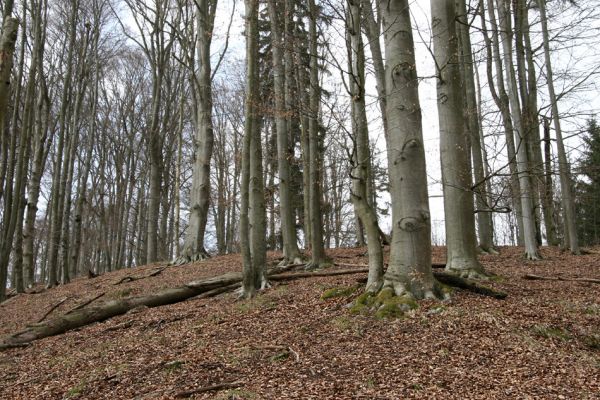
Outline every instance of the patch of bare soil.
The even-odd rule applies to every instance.
[[[130,313],[60,335],[40,340],[27,347],[0,352],[0,399],[170,399],[174,398],[227,399],[600,399],[600,285],[589,282],[559,281],[532,281],[521,279],[526,273],[549,276],[600,278],[600,248],[585,256],[573,256],[548,248],[542,249],[543,261],[526,262],[519,248],[503,248],[500,255],[480,257],[486,268],[501,277],[488,285],[508,293],[507,300],[498,300],[456,290],[449,302],[426,301],[402,320],[380,320],[364,315],[352,315],[347,306],[360,292],[339,290],[343,296],[321,299],[326,289],[354,287],[363,275],[352,275],[312,278],[276,284],[251,301],[237,301],[233,293]],[[114,272],[92,279],[82,278],[61,287],[36,294],[25,294],[0,305],[0,334],[5,335],[36,321],[66,297],[48,316],[61,314],[103,293],[99,300],[137,295],[242,268],[238,255],[229,255],[186,266],[166,268],[157,275],[114,285],[125,277],[145,277],[162,266],[154,265]],[[340,249],[329,252],[336,262],[348,264],[366,263],[365,249]],[[443,248],[434,250],[434,261],[443,262]]]

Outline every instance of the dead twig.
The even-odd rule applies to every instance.
[[[161,267],[146,275],[140,276],[126,276],[122,278],[118,281],[113,284],[114,285],[118,285],[126,282],[130,282],[156,276],[160,274],[167,267]]]
[[[105,292],[103,292],[98,295],[88,300],[87,300],[71,309],[64,314],[69,314],[77,310],[81,309],[85,307],[96,300],[104,296],[105,294]]]
[[[37,322],[38,323],[40,323],[51,313],[68,299],[68,297],[65,297],[51,307]]]
[[[556,277],[547,276],[543,276],[531,274],[527,274],[522,278],[528,280],[541,280],[562,281],[566,281],[583,282],[600,284],[600,279],[590,278],[585,277],[581,278],[567,278],[558,276]]]
[[[207,386],[180,392],[175,394],[175,398],[187,398],[193,396],[191,395],[212,391],[216,391],[226,389],[230,389],[237,388],[243,385],[243,383],[238,381],[233,382],[225,382],[218,384]]]

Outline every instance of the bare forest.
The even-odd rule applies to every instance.
[[[0,0],[3,17],[0,30],[0,399],[154,399],[187,398],[252,399],[429,399],[598,398],[600,387],[600,130],[600,11],[591,0]]]

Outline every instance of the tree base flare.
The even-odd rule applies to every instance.
[[[319,262],[309,261],[306,265],[304,269],[306,271],[314,271],[328,268],[334,265],[329,261],[321,261]]]
[[[485,280],[489,280],[493,278],[493,275],[486,272],[481,269],[477,268],[458,268],[446,267],[445,270],[448,273],[464,279]]]
[[[284,257],[277,265],[278,267],[282,267],[300,265],[305,263],[307,261],[300,255],[293,257]]]
[[[170,266],[179,266],[191,263],[197,262],[208,259],[212,257],[204,250],[197,253],[190,255],[182,255],[177,258],[168,264]]]
[[[534,261],[538,261],[542,259],[541,255],[540,254],[537,250],[533,251],[526,251],[525,253],[525,257],[527,260]]]

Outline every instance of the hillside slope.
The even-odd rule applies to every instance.
[[[542,249],[545,260],[527,263],[520,255],[522,249],[504,248],[499,256],[482,256],[485,267],[503,277],[490,285],[509,293],[507,300],[496,300],[457,290],[448,303],[422,302],[421,307],[402,320],[386,321],[363,315],[352,315],[347,306],[358,291],[322,301],[321,297],[328,288],[354,288],[360,275],[312,278],[276,285],[251,301],[239,302],[232,293],[208,299],[194,299],[168,306],[139,310],[19,348],[0,352],[0,399],[163,399],[179,397],[237,399],[352,399],[442,398],[446,399],[533,398],[600,398],[600,285],[582,282],[522,280],[524,273],[552,276],[600,278],[600,256],[596,253],[578,257],[562,254],[553,249]],[[190,265],[165,268],[159,275],[114,285],[128,276],[141,277],[156,271],[159,264],[118,271],[92,279],[83,278],[63,286],[37,294],[25,294],[0,305],[0,335],[12,333],[41,318],[51,308],[67,297],[50,315],[60,314],[103,293],[102,300],[142,294],[241,269],[240,256],[229,255]],[[364,249],[342,249],[329,252],[337,263],[364,264]],[[444,249],[435,249],[434,260],[439,262]]]

